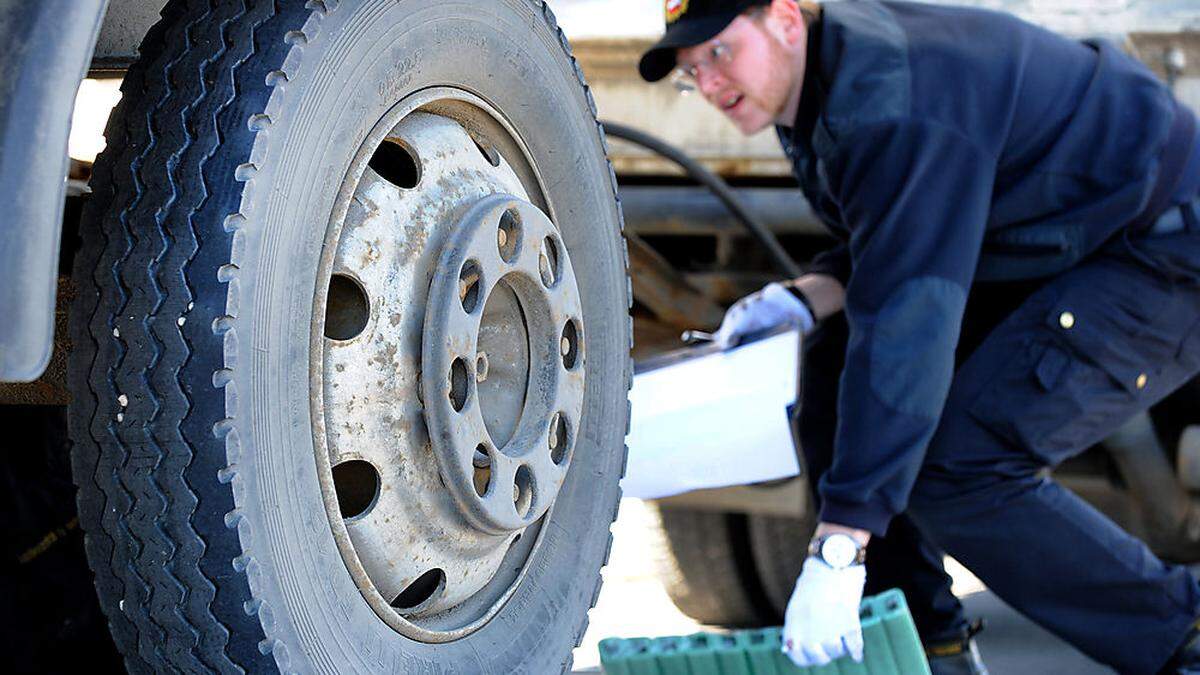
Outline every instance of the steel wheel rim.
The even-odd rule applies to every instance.
[[[545,513],[554,503],[532,504],[521,522],[498,523],[495,518],[480,519],[465,506],[462,482],[449,489],[443,476],[450,452],[438,452],[433,475],[402,453],[415,448],[439,445],[427,432],[439,435],[445,424],[426,431],[421,444],[424,416],[413,413],[434,386],[420,370],[427,356],[420,352],[424,338],[413,340],[416,297],[427,295],[422,284],[413,284],[417,271],[453,255],[452,235],[473,217],[477,221],[488,208],[520,211],[537,235],[557,243],[560,269],[555,283],[545,283],[546,264],[538,257],[532,268],[527,260],[515,277],[560,287],[567,276],[574,287],[566,250],[552,223],[552,207],[546,199],[541,176],[517,133],[497,111],[475,95],[453,88],[432,88],[406,97],[384,116],[363,142],[343,183],[327,233],[314,303],[314,326],[310,362],[314,440],[322,493],[335,541],[357,586],[378,616],[399,633],[423,642],[448,642],[472,633],[493,618],[520,584],[540,540]],[[330,414],[366,404],[345,396],[346,371],[362,363],[337,358],[338,351],[347,356],[392,329],[398,331],[390,357],[401,366],[369,384],[381,392],[408,391],[391,420],[379,418],[409,441],[392,466],[379,459],[378,449],[348,452],[346,439],[354,435],[354,422],[362,425],[366,437],[379,437],[378,426],[368,433],[363,416]],[[376,521],[373,535],[364,535],[369,520],[387,511],[386,503],[414,506],[412,491],[396,494],[395,475],[387,476],[399,464],[406,465],[405,481],[424,469],[422,497],[431,497],[432,509],[443,516],[453,507],[457,518],[474,532],[464,539],[460,528],[451,534],[461,550],[471,551],[473,569],[447,569],[421,545],[437,544],[438,537],[411,533],[402,546],[395,541],[371,548],[370,536],[384,542]],[[393,181],[409,182],[398,187],[410,197],[439,182],[438,160],[467,160],[459,169],[479,180],[442,180],[441,191],[457,191],[453,200],[443,193],[425,201],[457,205],[442,211],[437,224],[409,222],[400,239],[377,242],[349,230],[378,229],[379,216],[370,216],[371,207],[383,212],[397,205],[376,197],[383,193],[375,178],[394,171]],[[559,487],[564,478],[573,441],[569,417],[578,423],[580,413],[557,409],[543,415],[542,447],[553,457],[556,435],[561,448]],[[365,512],[344,517],[346,484],[344,466],[351,461],[368,463],[379,478],[374,491],[363,489],[354,497]],[[378,158],[376,149],[389,142],[417,158],[417,172],[397,170]],[[424,556],[423,570],[441,570],[441,574],[380,575],[384,566],[396,566],[395,551],[408,552],[410,560]],[[365,323],[357,335],[345,327],[354,325],[341,310],[356,287],[366,296]],[[575,337],[578,379],[578,405],[582,405],[583,322],[576,288],[576,310],[570,323],[579,332]],[[379,283],[379,267],[390,267],[390,288],[404,288],[409,297],[380,297],[368,290]],[[474,377],[481,367],[497,378],[495,355],[483,354],[483,363],[472,361],[469,374]],[[478,304],[488,306],[494,289],[515,285],[504,279],[488,283]],[[397,276],[396,256],[422,261],[410,265],[411,277]],[[396,608],[398,586],[419,587]],[[340,297],[325,291],[325,280],[337,282],[344,292]],[[430,152],[429,135],[447,142]],[[384,307],[397,302],[408,311],[390,312]],[[512,423],[514,439],[523,432],[521,423]],[[529,301],[528,292],[519,295],[522,312]],[[359,483],[371,473],[359,465]],[[352,254],[361,264],[347,265]],[[416,331],[425,336],[425,320]],[[499,456],[502,445],[488,449]],[[501,311],[500,325],[509,323]],[[484,194],[504,195],[485,200]]]

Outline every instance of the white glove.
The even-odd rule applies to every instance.
[[[797,666],[804,667],[825,665],[832,660],[849,654],[855,661],[861,662],[863,655],[863,641],[859,613],[865,581],[865,565],[859,564],[840,569],[833,569],[819,559],[807,558],[786,610],[783,634],[783,651]]]
[[[781,284],[774,281],[758,291],[739,300],[726,312],[719,328],[713,335],[713,340],[724,349],[729,349],[741,336],[789,324],[798,326],[802,332],[807,333],[814,326],[814,318],[806,305]]]

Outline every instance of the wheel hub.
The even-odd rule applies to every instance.
[[[582,359],[574,356],[582,349],[581,306],[573,272],[552,222],[534,206],[507,194],[483,198],[463,216],[443,253],[430,292],[425,319],[422,370],[422,388],[431,440],[444,479],[465,517],[478,528],[497,533],[516,531],[540,517],[551,504],[568,470],[573,427],[581,417],[583,394]]]

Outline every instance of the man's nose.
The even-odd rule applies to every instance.
[[[724,79],[714,70],[706,68],[697,70],[696,77],[697,86],[703,96],[711,102],[716,102],[714,97],[719,94],[721,87],[724,83]]]

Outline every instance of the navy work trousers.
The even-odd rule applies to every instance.
[[[971,292],[958,351],[958,366],[938,428],[928,448],[906,512],[893,519],[886,536],[873,538],[867,553],[867,594],[897,586],[904,591],[926,644],[961,636],[966,624],[941,562],[942,550],[961,561],[1004,601],[1093,658],[1124,673],[1155,673],[1177,649],[1200,614],[1200,588],[1185,568],[1163,564],[1145,545],[1045,475],[1045,470],[1103,440],[1133,415],[1150,407],[1200,372],[1200,204],[1200,199],[1168,211],[1150,229],[1123,232],[1078,266],[1055,277],[1035,282],[976,285]],[[848,334],[844,320],[832,318],[806,341],[798,436],[814,486],[831,463],[836,425],[837,384]]]

